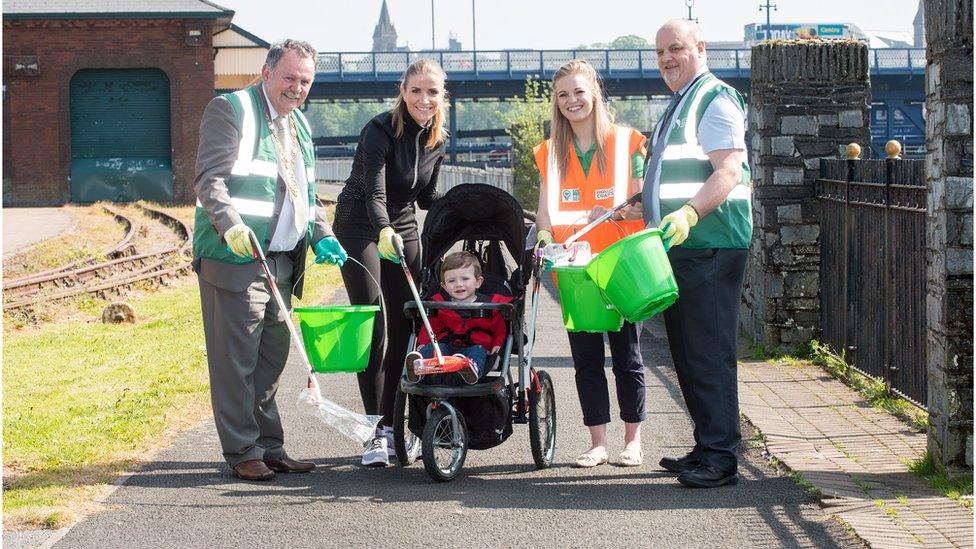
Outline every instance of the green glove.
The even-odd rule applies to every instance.
[[[699,220],[699,216],[694,208],[687,203],[679,209],[665,216],[662,220],[659,228],[662,230],[662,241],[670,241],[670,247],[681,245],[688,237],[691,228],[695,226]]]
[[[383,259],[386,259],[395,263],[399,263],[399,259],[397,256],[393,242],[393,239],[397,239],[402,250],[403,244],[402,238],[397,234],[392,227],[384,227],[379,234],[377,246],[379,256]]]
[[[256,254],[250,239],[251,229],[246,225],[242,223],[233,226],[224,233],[224,238],[231,252],[238,256],[250,259],[254,258]]]
[[[543,247],[547,246],[553,242],[553,236],[550,230],[543,229],[537,231],[536,238],[536,246],[537,248],[541,246]]]
[[[313,247],[315,255],[315,262],[318,264],[327,263],[333,265],[342,266],[348,257],[347,254],[335,237],[327,236],[317,241]]]

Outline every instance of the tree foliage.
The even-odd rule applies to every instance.
[[[609,49],[653,49],[654,47],[649,41],[642,37],[635,35],[626,35],[615,38],[611,43]]]
[[[524,95],[515,97],[506,104],[507,110],[499,114],[507,127],[507,131],[512,139],[514,190],[515,197],[525,209],[534,211],[537,207],[539,188],[539,175],[534,161],[533,148],[545,139],[545,123],[550,119],[551,95],[548,85],[536,78],[528,77],[526,81]]]
[[[338,136],[359,135],[362,129],[368,121],[377,115],[391,108],[392,100],[381,102],[336,102],[332,103],[320,102],[310,102],[305,114],[309,122],[314,137],[325,136]]]
[[[642,37],[635,35],[624,35],[616,38],[610,43],[604,42],[600,42],[587,45],[581,45],[576,48],[578,50],[598,50],[602,49],[621,50],[653,49],[654,47],[649,41]]]

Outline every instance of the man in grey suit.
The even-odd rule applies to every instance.
[[[314,186],[314,154],[308,122],[297,107],[306,100],[315,72],[315,50],[306,42],[287,40],[272,45],[262,72],[262,81],[248,88],[212,99],[205,110],[201,125],[194,189],[198,198],[194,234],[194,268],[198,275],[215,421],[224,457],[237,477],[247,480],[269,480],[278,472],[310,472],[315,464],[293,460],[284,451],[282,426],[274,395],[290,349],[289,336],[284,316],[271,295],[269,283],[256,260],[251,237],[262,246],[285,302],[290,307],[291,294],[301,297],[301,279],[308,247],[313,247],[317,261],[341,265],[347,257],[327,223],[324,208],[317,207]]]

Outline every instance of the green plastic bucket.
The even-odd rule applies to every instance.
[[[640,322],[648,319],[670,307],[678,297],[678,289],[666,251],[661,239],[661,231],[655,227],[635,233],[612,244],[592,259],[586,268],[587,274],[603,292],[608,302],[614,305],[623,317],[630,322]]]
[[[611,332],[619,330],[623,323],[623,318],[615,308],[606,301],[601,291],[586,274],[586,267],[578,266],[561,266],[554,269],[559,292],[564,324],[569,332]]]
[[[370,353],[375,315],[381,309],[377,305],[349,305],[347,306],[323,306],[301,307],[294,310],[298,317],[306,352],[315,372],[322,373],[349,372],[360,372],[366,369]]]

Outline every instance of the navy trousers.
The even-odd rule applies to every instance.
[[[611,418],[608,384],[605,372],[604,333],[569,332],[568,336],[575,370],[575,379],[585,425],[589,427],[609,423]],[[646,418],[645,399],[646,391],[643,364],[639,346],[639,326],[626,321],[618,332],[607,332],[621,420],[630,423],[642,422]]]
[[[669,255],[679,290],[679,299],[664,314],[670,350],[681,390],[694,426],[695,446],[691,453],[699,456],[703,463],[731,473],[737,469],[736,449],[741,441],[737,387],[736,343],[741,289],[748,251],[744,249],[683,249],[679,246],[671,249]]]

